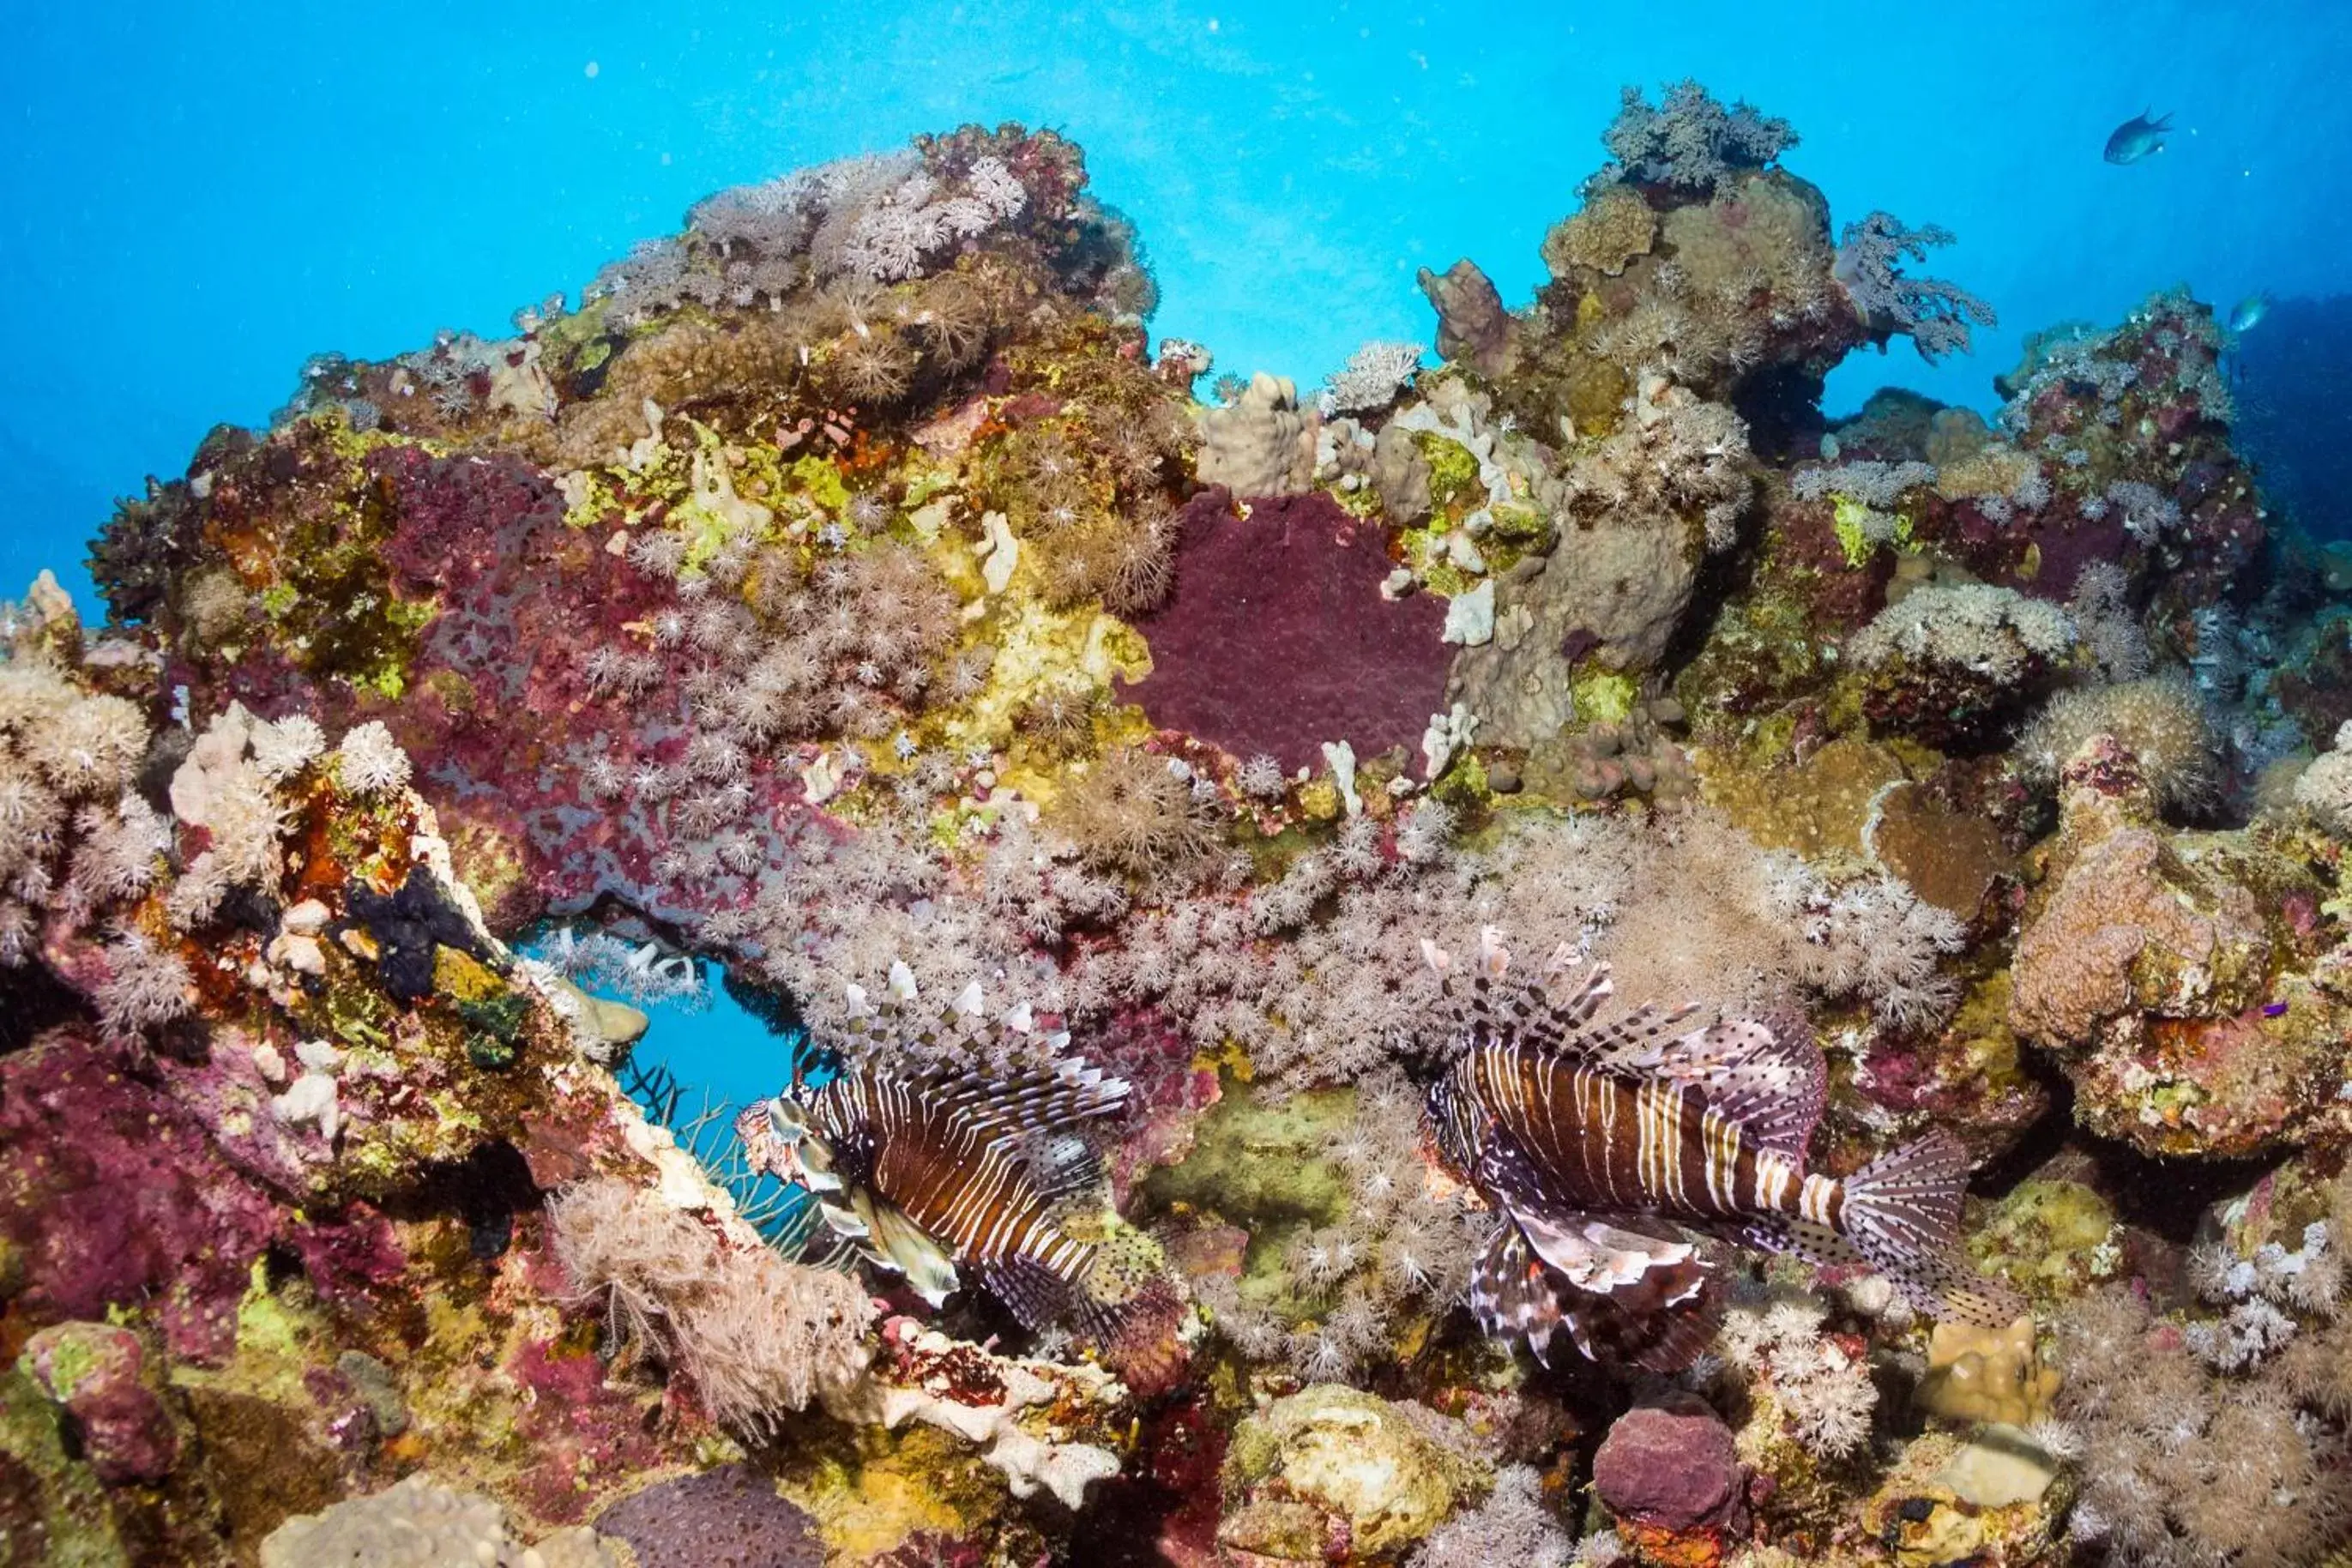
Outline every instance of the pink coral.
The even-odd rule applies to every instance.
[[[1164,607],[1139,623],[1150,646],[1154,672],[1132,692],[1157,725],[1189,731],[1240,756],[1268,754],[1287,769],[1320,763],[1320,742],[1347,739],[1360,758],[1417,744],[1431,715],[1442,710],[1450,650],[1440,639],[1444,605],[1426,595],[1388,602],[1379,590],[1391,569],[1379,532],[1320,493],[1252,500],[1243,517],[1227,492],[1213,489],[1193,499],[1181,514],[1175,593]]]

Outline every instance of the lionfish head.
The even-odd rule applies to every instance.
[[[832,1147],[814,1130],[806,1108],[787,1094],[761,1100],[737,1118],[736,1130],[750,1166],[817,1193],[839,1191],[844,1184],[835,1173]]]

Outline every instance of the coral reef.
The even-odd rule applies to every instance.
[[[1991,418],[1894,392],[1832,423],[1822,382],[1849,352],[1906,334],[1927,358],[1965,352],[1990,307],[1917,268],[1949,236],[1874,211],[1837,227],[1789,125],[1688,83],[1626,98],[1524,301],[1469,260],[1423,274],[1437,343],[1369,343],[1314,391],[1261,374],[1194,398],[1208,351],[1145,335],[1153,290],[1134,237],[1055,133],[977,126],[720,194],[495,342],[456,331],[382,361],[320,356],[267,429],[222,428],[104,524],[90,553],[108,620],[87,626],[52,577],[0,611],[0,1560],[98,1563],[336,1562],[920,1563],[2227,1563],[2314,1562],[2352,1534],[2340,1275],[2352,1108],[2352,708],[2342,584],[2255,488],[2210,309],[2179,293],[2032,341]],[[1506,1155],[1450,1166],[1427,1107],[1517,952],[1524,967],[1603,962],[1644,1012],[1585,1016],[1613,1069],[1698,1085],[1792,1177],[1775,1258],[1634,1202],[1662,1247],[1712,1281],[1672,1376],[1487,1337],[1508,1277],[1483,1265],[1517,1174]],[[1881,1150],[1917,1138],[1937,1153],[1924,1216],[2032,1306],[1932,1323],[1935,1291],[1864,1268],[1825,1210]],[[774,1026],[774,1098],[695,1110],[688,1008],[729,1004]],[[1647,1193],[1690,1186],[1649,1100],[1621,1152]]]

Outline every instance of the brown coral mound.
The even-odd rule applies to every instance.
[[[1596,194],[1577,213],[1555,225],[1545,238],[1540,254],[1554,279],[1566,279],[1578,268],[1617,278],[1635,258],[1650,253],[1658,224],[1649,206],[1638,193],[1624,185],[1612,185]]]

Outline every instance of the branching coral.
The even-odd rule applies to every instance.
[[[2076,1539],[2097,1545],[2120,1563],[2158,1565],[2289,1563],[2312,1561],[2352,1520],[2352,1457],[2343,1424],[2352,1413],[2352,1388],[2342,1373],[2347,1346],[2334,1310],[2342,1282],[2332,1240],[2345,1215],[2339,1194],[2329,1219],[2313,1223],[2295,1251],[2270,1242],[2242,1257],[2227,1242],[2207,1242],[2191,1254],[2190,1279],[2220,1317],[2195,1314],[2185,1328],[2166,1323],[2130,1289],[2110,1288],[2084,1297],[2058,1321],[2065,1376],[2059,1408],[2081,1438],[2083,1485],[2070,1521]]]
[[[2032,669],[2060,660],[2074,644],[2074,627],[2063,611],[2044,601],[2031,599],[2011,589],[1971,584],[1948,587],[1926,586],[1916,589],[1879,616],[1848,645],[1854,659],[1866,667],[1883,667],[1895,658],[1969,670],[2001,685],[2021,682]]]
[[[1568,1568],[1576,1552],[1576,1542],[1541,1500],[1541,1479],[1532,1468],[1513,1465],[1498,1471],[1493,1490],[1483,1504],[1452,1518],[1425,1539],[1409,1561],[1411,1568],[1488,1568],[1498,1563],[1517,1568]]]
[[[1326,416],[1337,413],[1360,413],[1384,407],[1410,386],[1420,367],[1422,349],[1417,343],[1375,342],[1363,344],[1352,354],[1345,366],[1332,376],[1321,397]]]
[[[1811,1297],[1787,1290],[1751,1291],[1727,1309],[1718,1342],[1730,1365],[1749,1376],[1754,1394],[1769,1399],[1770,1407],[1802,1447],[1826,1458],[1844,1458],[1861,1450],[1869,1440],[1878,1397],[1866,1362],[1822,1330],[1827,1313]]]
[[[1631,417],[1591,455],[1572,464],[1563,476],[1570,515],[1632,505],[1698,520],[1706,550],[1718,552],[1736,543],[1738,525],[1753,495],[1746,424],[1729,408],[1706,402],[1659,376],[1645,376],[1627,406]]]

